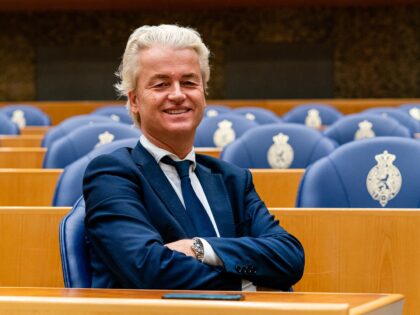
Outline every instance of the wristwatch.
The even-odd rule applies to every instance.
[[[204,247],[202,242],[199,238],[195,237],[194,236],[193,241],[194,241],[191,247],[191,248],[195,255],[196,259],[200,261],[201,262],[203,262],[204,258]]]

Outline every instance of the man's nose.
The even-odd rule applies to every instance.
[[[184,101],[186,97],[185,93],[183,92],[180,84],[179,83],[175,83],[173,86],[173,87],[168,96],[168,99],[174,102],[178,103]]]

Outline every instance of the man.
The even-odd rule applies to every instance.
[[[250,172],[210,157],[195,155],[193,148],[195,131],[202,118],[205,105],[205,90],[209,77],[208,50],[194,30],[173,25],[141,26],[129,38],[120,68],[118,90],[128,98],[128,104],[132,117],[143,133],[137,146],[133,149],[124,148],[94,159],[86,170],[84,181],[84,194],[87,210],[85,221],[93,275],[92,287],[166,289],[252,290],[257,285],[283,290],[287,290],[302,277],[304,256],[301,244],[275,221],[255,191]],[[180,164],[185,166],[184,171],[180,170]]]

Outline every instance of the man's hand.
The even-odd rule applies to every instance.
[[[187,256],[196,257],[195,253],[192,251],[191,246],[192,246],[194,241],[191,239],[183,239],[177,241],[165,244],[165,246],[174,251],[177,251],[182,253],[186,255]]]

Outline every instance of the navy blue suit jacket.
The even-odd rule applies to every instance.
[[[211,237],[205,238],[223,262],[225,267],[207,265],[181,253],[166,248],[163,244],[196,236],[191,229],[192,225],[180,200],[154,158],[139,143],[134,149],[122,148],[110,154],[99,156],[90,163],[84,176],[84,194],[87,212],[85,222],[93,276],[92,287],[107,288],[183,289],[240,290],[242,277],[258,285],[286,290],[302,277],[304,265],[304,251],[298,240],[284,230],[269,212],[255,191],[250,172],[214,158],[198,155],[196,172],[211,207],[221,237]]]

